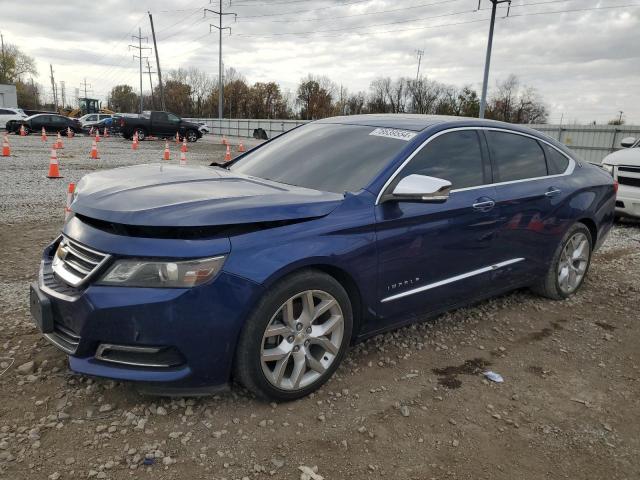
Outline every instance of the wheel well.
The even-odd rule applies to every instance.
[[[360,329],[363,317],[362,297],[359,289],[356,283],[351,276],[345,271],[335,266],[324,264],[317,264],[313,265],[308,265],[287,274],[289,275],[302,270],[318,270],[329,275],[339,282],[346,291],[351,301],[353,319],[352,340],[356,337]]]
[[[579,220],[579,223],[581,223],[585,225],[588,229],[591,235],[593,244],[592,246],[594,249],[597,242],[597,240],[598,232],[597,227],[594,221],[589,218],[584,218]]]

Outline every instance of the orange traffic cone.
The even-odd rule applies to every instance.
[[[65,221],[70,217],[71,211],[70,207],[75,189],[75,184],[73,183],[69,183],[65,209]]]
[[[3,137],[2,152],[2,157],[6,157],[10,156],[10,146],[8,140],[7,133],[5,133]]]
[[[221,143],[222,145],[226,145],[227,143],[227,141],[224,135],[222,135]]]
[[[231,157],[231,153],[229,144],[227,144],[226,147],[226,151],[224,159],[225,163],[226,162],[230,161],[232,159]]]
[[[186,153],[188,150],[186,142],[186,137],[184,137],[182,142],[181,151],[181,152]]]
[[[109,137],[109,135],[107,127],[105,126],[103,132],[103,136],[106,137],[104,138]]]
[[[165,141],[165,147],[163,155],[163,159],[166,161],[170,160],[170,154],[168,141]]]
[[[101,140],[99,130],[100,129],[96,128],[95,140],[96,142],[100,142]]]
[[[57,140],[55,144],[54,143],[54,148],[59,149],[60,149],[64,148],[61,135],[58,131],[57,138]]]
[[[44,127],[42,127],[41,134],[41,140],[43,143],[47,142],[48,138],[47,137],[46,132]]]
[[[137,150],[138,148],[138,138],[137,133],[134,133],[132,143],[132,150]]]
[[[59,165],[56,150],[55,148],[52,148],[50,158],[49,171],[47,177],[53,179],[58,178],[62,178],[59,171]]]
[[[97,143],[95,139],[94,140],[92,143],[92,146],[90,154],[90,159],[100,159],[97,148]]]
[[[242,142],[241,141],[237,147],[237,152],[244,152],[246,151],[244,146]]]
[[[185,166],[187,162],[186,161],[186,153],[183,151],[182,150],[180,157],[180,166]]]
[[[67,138],[69,138],[69,139],[73,137],[73,132],[70,127],[68,127],[66,133]]]
[[[178,143],[180,143],[180,139],[179,134],[177,131],[175,137],[175,142]]]
[[[20,128],[19,132],[20,136],[26,136],[26,131],[24,125],[21,125]]]
[[[93,136],[94,132],[94,127],[92,127],[94,126],[90,127],[89,134],[89,136]]]

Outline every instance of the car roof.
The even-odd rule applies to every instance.
[[[503,122],[466,117],[439,115],[433,115],[411,114],[399,113],[401,114],[369,114],[331,117],[323,119],[317,121],[317,123],[327,123],[357,125],[385,128],[391,128],[409,130],[418,132],[436,125],[450,124],[472,126],[498,127],[516,130],[521,130],[518,126]]]

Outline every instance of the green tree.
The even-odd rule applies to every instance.
[[[24,75],[39,76],[36,68],[34,59],[21,51],[17,46],[10,44],[5,44],[0,55],[0,83],[13,84],[21,80]]]
[[[137,112],[139,107],[139,96],[133,91],[133,87],[126,85],[118,85],[112,88],[109,98],[110,98],[109,102],[112,109],[118,112]]]

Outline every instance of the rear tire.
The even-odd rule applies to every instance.
[[[589,230],[583,223],[574,223],[569,229],[560,243],[552,259],[549,269],[544,278],[530,288],[534,292],[545,297],[556,300],[565,299],[574,294],[582,285],[589,269],[593,247],[593,240]]]
[[[316,390],[328,380],[338,367],[348,348],[351,336],[353,323],[351,303],[345,290],[333,277],[316,270],[306,270],[286,277],[277,283],[265,293],[244,325],[236,350],[234,369],[234,379],[261,398],[282,401],[289,401],[303,397]]]
[[[144,141],[146,137],[146,132],[144,129],[140,128],[136,128],[134,131],[134,135],[137,134],[139,142],[140,141]]]

